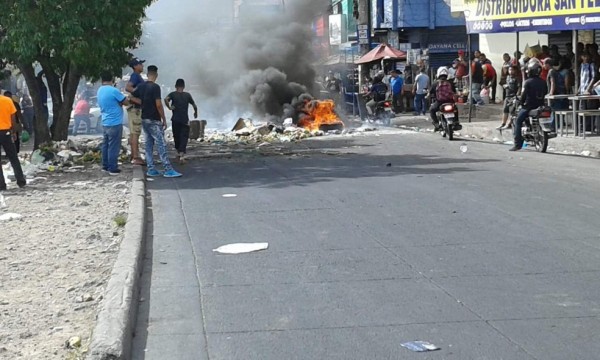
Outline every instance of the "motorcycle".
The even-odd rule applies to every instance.
[[[368,116],[369,120],[374,121],[378,121],[382,122],[386,126],[390,126],[391,120],[394,116],[394,114],[391,100],[383,100],[385,101],[380,101],[376,104],[373,115]]]
[[[522,135],[525,142],[533,144],[537,152],[545,153],[547,151],[549,139],[557,137],[557,135],[552,126],[552,109],[547,106],[543,106],[530,111],[526,119],[523,124],[522,131]],[[516,123],[518,112],[515,111],[512,116],[513,124]],[[518,100],[515,100],[515,109],[518,105]]]
[[[442,137],[448,137],[449,141],[453,141],[454,131],[462,129],[462,126],[456,121],[457,115],[457,108],[455,104],[451,103],[443,103],[439,108],[436,114],[438,119],[438,122],[441,128],[441,133]]]

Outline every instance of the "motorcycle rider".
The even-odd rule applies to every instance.
[[[441,105],[449,103],[455,104],[456,92],[456,88],[454,83],[448,80],[448,69],[445,67],[441,67],[437,69],[436,77],[437,81],[433,85],[430,90],[428,95],[432,100],[432,104],[430,110],[430,117],[434,126],[434,131],[438,131],[440,128],[439,120],[437,117],[437,113],[440,109]],[[455,109],[455,129],[459,131],[462,127],[459,122],[458,111]]]
[[[370,116],[374,116],[376,107],[378,102],[385,101],[388,89],[387,85],[383,81],[383,75],[379,74],[374,78],[373,84],[371,87],[367,96],[372,98],[370,101],[366,103],[367,110]]]
[[[516,119],[514,126],[514,146],[508,151],[518,151],[522,149],[524,140],[522,134],[522,127],[524,122],[527,118],[531,110],[535,110],[544,105],[544,99],[548,92],[547,83],[540,76],[542,69],[541,64],[537,61],[530,61],[527,65],[527,71],[528,79],[523,83],[522,94],[520,100],[522,107]]]

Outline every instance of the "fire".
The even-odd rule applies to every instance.
[[[343,123],[335,112],[335,102],[331,100],[318,101],[313,99],[313,101],[307,102],[302,110],[303,116],[299,119],[298,126],[302,127],[311,131],[323,130],[323,128],[334,128],[338,129],[344,127]]]

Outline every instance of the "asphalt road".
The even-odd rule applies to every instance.
[[[525,151],[509,154],[508,146],[458,141],[451,143],[435,135],[398,132],[350,138],[324,138],[302,144],[309,148],[296,155],[264,156],[240,154],[194,161],[183,170],[185,177],[177,180],[158,179],[150,184],[152,219],[134,349],[134,359],[286,360],[291,359],[558,359],[600,359],[600,164],[598,160]],[[215,254],[212,249],[235,242],[269,242],[269,249],[259,253],[225,256]],[[442,348],[437,352],[413,353],[399,345],[412,340],[426,340]],[[223,198],[223,194],[237,194],[235,198]],[[466,142],[466,154],[458,148]]]

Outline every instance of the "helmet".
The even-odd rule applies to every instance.
[[[449,74],[448,69],[445,67],[439,67],[437,71],[436,77],[439,78],[443,76],[445,76],[447,78]]]
[[[529,77],[539,77],[542,71],[542,68],[539,62],[537,61],[529,61],[528,65],[527,66],[527,70]]]

